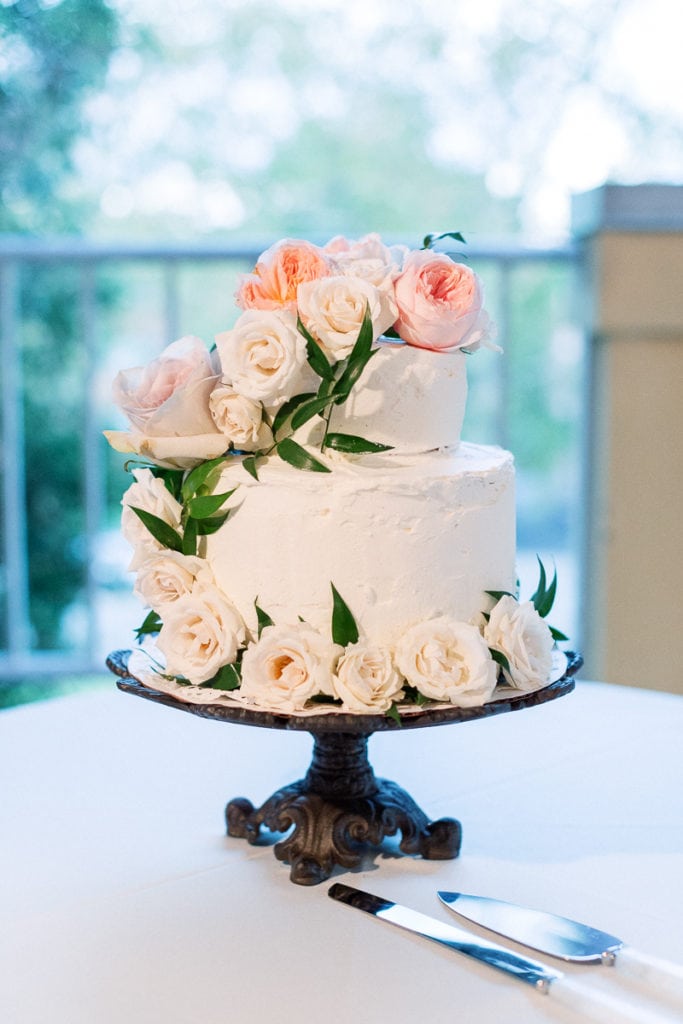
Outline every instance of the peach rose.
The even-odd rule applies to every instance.
[[[328,261],[320,248],[306,241],[285,239],[272,246],[260,256],[252,273],[243,275],[235,297],[238,306],[244,309],[270,310],[284,308],[295,310],[298,285],[304,282],[316,280],[330,273]]]
[[[428,250],[412,251],[406,258],[402,272],[395,282],[395,297],[398,308],[398,317],[395,328],[403,340],[414,346],[437,351],[479,347],[488,340],[490,321],[483,307],[483,291],[477,275],[467,266],[456,263],[446,255]]]

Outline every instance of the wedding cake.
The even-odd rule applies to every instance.
[[[114,384],[114,399],[128,418],[130,430],[106,432],[111,445],[127,455],[134,480],[123,497],[122,531],[133,548],[134,590],[149,610],[137,634],[150,654],[146,684],[193,702],[230,701],[282,713],[383,713],[394,714],[435,702],[463,707],[482,705],[503,685],[528,690],[547,684],[553,671],[555,639],[566,639],[546,623],[557,581],[548,582],[542,564],[538,590],[528,602],[516,596],[514,470],[512,455],[501,448],[464,443],[460,438],[467,393],[466,364],[479,347],[494,345],[480,280],[468,266],[435,249],[432,235],[420,250],[386,246],[376,234],[354,242],[338,237],[325,246],[287,239],[268,249],[240,281],[235,301],[242,311],[231,329],[217,335],[212,349],[190,335],[172,344],[150,365],[120,372]]]

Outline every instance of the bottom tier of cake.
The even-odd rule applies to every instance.
[[[515,531],[514,468],[511,454],[499,448],[462,444],[455,449],[411,456],[336,457],[330,474],[301,472],[272,457],[259,467],[259,481],[253,480],[237,461],[224,471],[217,491],[238,486],[230,502],[232,513],[218,532],[206,538],[206,557],[216,580],[254,633],[257,627],[255,601],[276,624],[297,622],[301,618],[328,635],[332,608],[332,583],[350,608],[364,637],[386,646],[395,644],[407,627],[443,615],[465,623],[493,604],[486,591],[515,590]]]

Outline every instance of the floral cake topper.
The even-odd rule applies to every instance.
[[[300,469],[329,473],[329,468],[291,436],[316,417],[325,424],[318,447],[350,453],[370,453],[388,450],[381,440],[330,431],[331,410],[347,400],[382,338],[437,352],[472,351],[491,342],[493,327],[484,307],[483,287],[474,270],[429,247],[444,236],[427,236],[423,250],[385,245],[375,233],[353,242],[339,236],[321,247],[305,241],[284,239],[261,254],[252,272],[242,276],[234,299],[242,311],[231,329],[218,333],[211,351],[197,337],[187,336],[173,343],[148,366],[121,371],[114,382],[114,399],[130,423],[131,430],[105,432],[113,447],[157,465],[184,468],[234,452],[239,453],[247,471],[256,476],[259,459],[272,453]]]

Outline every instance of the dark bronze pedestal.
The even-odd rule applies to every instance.
[[[365,848],[378,848],[385,838],[401,833],[400,851],[430,859],[457,858],[461,844],[461,826],[455,819],[445,818],[431,822],[409,795],[392,781],[376,778],[367,757],[368,739],[373,732],[391,731],[399,735],[406,730],[466,722],[536,706],[563,696],[574,688],[573,676],[583,663],[579,654],[561,655],[560,667],[552,683],[530,693],[511,692],[474,708],[430,707],[400,712],[400,724],[386,715],[357,715],[341,712],[308,716],[261,711],[244,705],[219,703],[205,704],[187,703],[142,683],[129,669],[130,651],[116,651],[106,660],[121,690],[200,717],[271,729],[310,732],[315,740],[312,761],[305,777],[278,790],[257,810],[247,798],[237,797],[225,808],[228,834],[256,844],[262,825],[273,832],[292,832],[274,846],[275,857],[291,865],[290,877],[295,884],[314,885],[329,877],[336,866],[348,868],[359,866]]]
[[[285,832],[294,826],[290,835],[275,845],[274,851],[277,858],[291,865],[290,879],[297,884],[312,885],[328,879],[336,866],[351,868],[359,866],[366,847],[379,847],[385,838],[401,832],[400,850],[406,854],[416,854],[428,859],[450,859],[458,856],[461,842],[461,825],[454,819],[446,818],[431,822],[407,792],[391,781],[376,778],[367,756],[368,736],[345,733],[313,733],[314,745],[312,761],[305,778],[279,789],[257,810],[246,798],[236,798],[227,803],[226,814],[228,834],[256,843],[262,825],[274,832]]]

